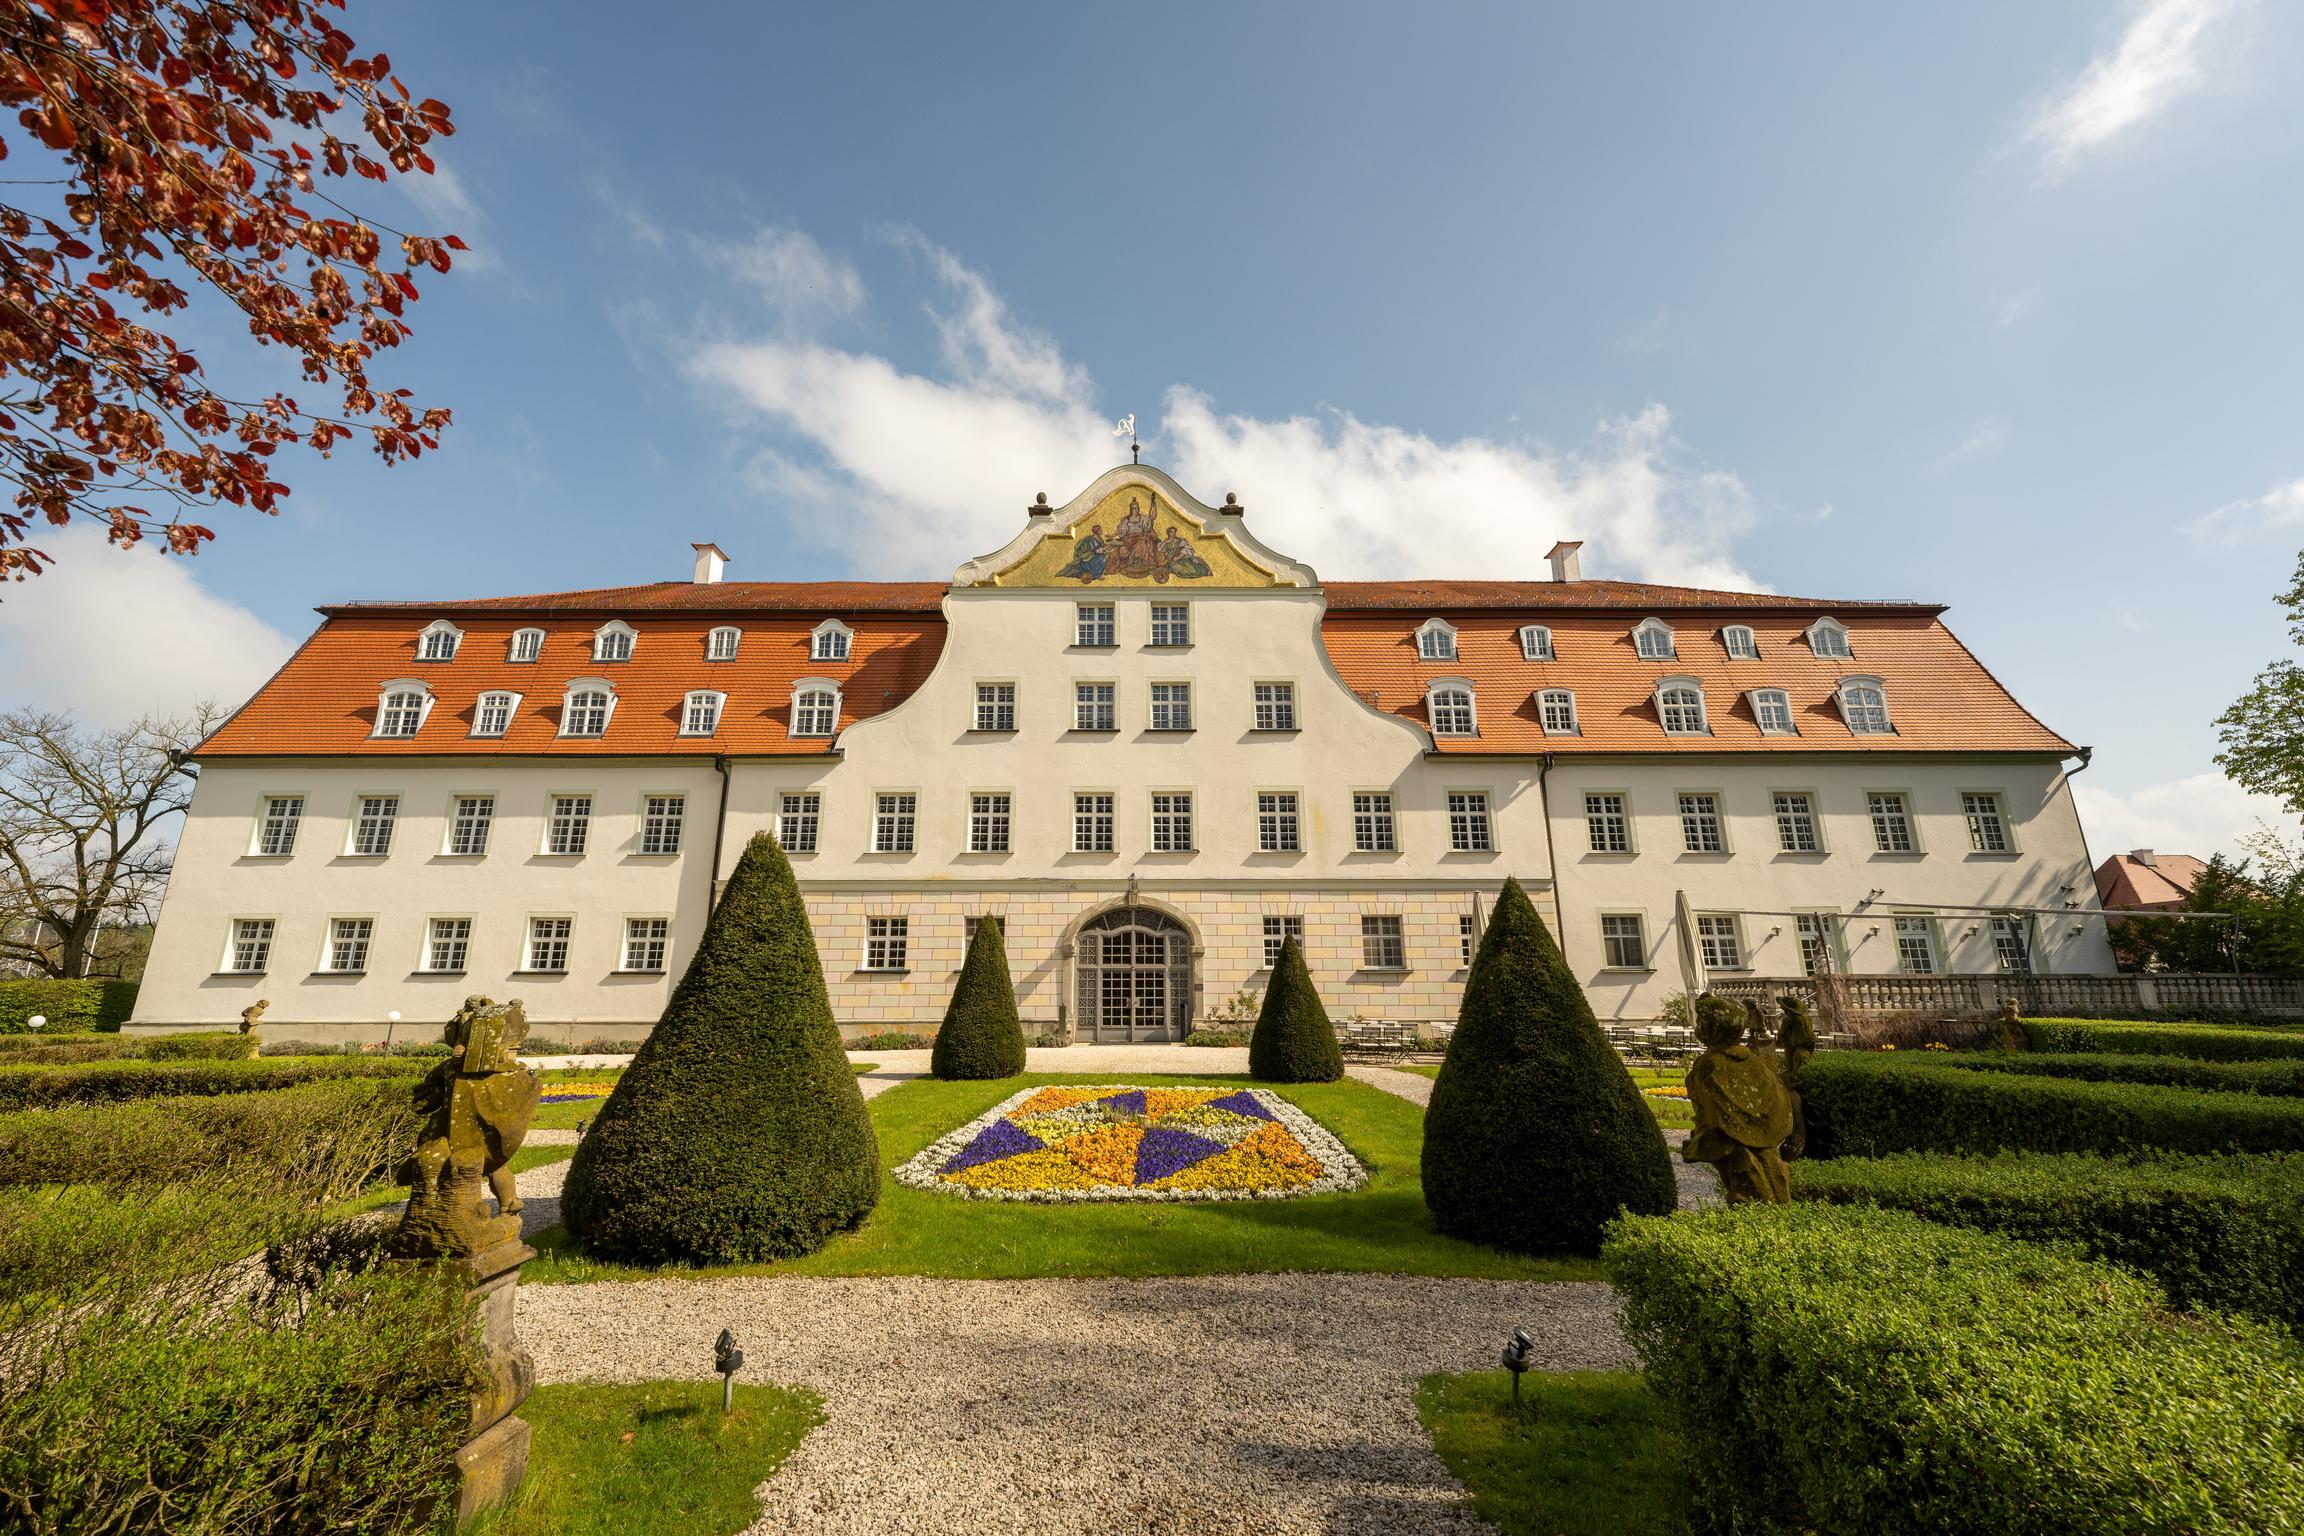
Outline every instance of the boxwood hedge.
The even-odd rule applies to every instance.
[[[2304,1098],[1969,1070],[1918,1053],[1822,1052],[1803,1067],[1802,1082],[1810,1157],[1871,1156],[1910,1151],[1988,1153],[2003,1150],[2115,1153],[2151,1149],[2198,1153],[2304,1150]]]
[[[2181,1307],[2235,1310],[2295,1326],[2304,1325],[2304,1154],[2118,1159],[2082,1154],[2001,1153],[1990,1157],[1949,1157],[1925,1154],[1801,1163],[1795,1170],[1794,1193],[1797,1199],[1842,1204],[1866,1204],[1904,1210],[1936,1222],[2038,1241],[2065,1242],[2155,1278]]]
[[[1344,1070],[1341,1046],[1332,1023],[1316,991],[1299,943],[1292,935],[1283,940],[1248,1043],[1250,1073],[1256,1080],[1278,1082],[1328,1082],[1342,1078]]]
[[[0,980],[0,1033],[28,1032],[30,1017],[41,1016],[46,1020],[42,1033],[83,1030],[117,1031],[132,1013],[139,984],[117,980],[24,978]]]
[[[100,1061],[82,1064],[46,1065],[0,1064],[0,1112],[75,1104],[114,1102],[153,1097],[219,1095],[293,1086],[300,1083],[342,1078],[397,1078],[410,1081],[424,1072],[423,1062],[321,1058],[314,1059],[201,1061]]]
[[[1620,1221],[1603,1254],[1655,1393],[1677,1416],[1695,1485],[1713,1525],[1721,1530],[1945,1536],[2022,1531],[2078,1536],[2228,1536],[2304,1527],[2304,1352],[2278,1327],[2221,1313],[2173,1314],[2156,1286],[2125,1271],[2044,1246],[1927,1222],[1903,1212],[1797,1204]]]
[[[2034,1052],[2073,1052],[2171,1056],[2228,1061],[2279,1058],[2304,1058],[2304,1032],[2234,1026],[2045,1018],[2020,1021],[2028,1042]]]
[[[143,1036],[114,1033],[81,1032],[52,1035],[45,1031],[38,1034],[0,1035],[0,1064],[63,1064],[99,1060],[225,1060],[252,1059],[258,1055],[258,1037],[232,1031]]]
[[[1983,1070],[2097,1081],[2125,1082],[2287,1096],[2304,1095],[2304,1058],[2274,1058],[2243,1060],[2202,1060],[2175,1056],[2114,1054],[2101,1052],[1962,1052],[1937,1053],[1927,1059],[1937,1064]]]

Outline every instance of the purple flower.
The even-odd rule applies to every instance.
[[[1166,1126],[1153,1126],[1145,1131],[1138,1149],[1134,1182],[1140,1186],[1171,1175],[1186,1167],[1226,1150],[1222,1143]]]
[[[1276,1117],[1259,1101],[1252,1090],[1243,1090],[1211,1102],[1208,1107],[1226,1110],[1245,1116],[1266,1121],[1275,1121]]]
[[[1003,1117],[995,1120],[968,1145],[944,1164],[941,1173],[950,1175],[982,1164],[1041,1149],[1045,1143]]]

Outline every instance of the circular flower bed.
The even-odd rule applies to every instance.
[[[1061,1202],[1131,1200],[1183,1201],[1287,1198],[1355,1189],[1367,1181],[1367,1171],[1335,1137],[1294,1104],[1266,1090],[1251,1088],[1160,1088],[1102,1085],[1028,1088],[939,1139],[893,1171],[895,1180],[909,1187],[975,1198]]]

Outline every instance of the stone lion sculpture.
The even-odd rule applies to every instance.
[[[451,1052],[415,1088],[415,1106],[426,1118],[409,1170],[410,1200],[391,1247],[399,1257],[462,1257],[518,1237],[521,1205],[509,1164],[525,1137],[541,1095],[541,1082],[517,1061],[517,1049],[529,1027],[519,1000],[499,1005],[485,996],[472,996],[446,1026],[443,1037]],[[496,1214],[491,1217],[482,1196],[483,1187],[496,1198]]]
[[[1790,1174],[1780,1150],[1793,1128],[1793,1106],[1770,1053],[1759,1051],[1747,1043],[1748,1014],[1742,1004],[1708,994],[1696,1000],[1696,1032],[1705,1049],[1684,1080],[1696,1124],[1681,1152],[1684,1161],[1712,1163],[1719,1175],[1725,1199],[1731,1205],[1749,1202],[1788,1203]]]

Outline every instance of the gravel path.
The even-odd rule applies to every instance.
[[[758,1532],[1056,1535],[1060,1533],[1484,1533],[1414,1416],[1414,1382],[1431,1371],[1490,1367],[1513,1326],[1529,1328],[1544,1368],[1604,1368],[1630,1364],[1607,1286],[1451,1280],[1385,1275],[1260,1275],[1004,1282],[927,1279],[745,1278],[522,1288],[519,1328],[544,1380],[709,1379],[711,1339],[730,1326],[747,1354],[744,1378],[808,1386],[824,1397],[828,1419],[766,1485]]]
[[[1420,1074],[1382,1067],[1348,1064],[1344,1069],[1347,1077],[1362,1082],[1419,1105],[1428,1105],[1434,1080]]]

